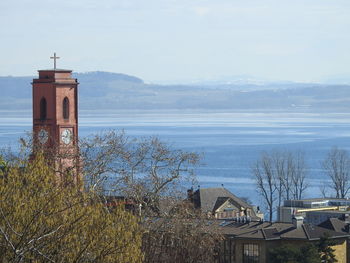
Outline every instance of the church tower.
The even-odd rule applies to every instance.
[[[52,58],[54,59],[54,68],[46,70],[39,70],[39,78],[33,80],[32,84],[33,104],[33,120],[34,148],[39,148],[53,152],[59,155],[63,151],[72,153],[77,149],[78,127],[78,93],[77,95],[78,84],[77,79],[72,78],[72,70],[57,69],[56,66],[56,52]],[[64,170],[65,166],[69,166],[70,161],[68,157],[54,161],[59,166],[59,170]]]

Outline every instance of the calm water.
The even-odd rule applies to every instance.
[[[164,113],[148,112],[80,112],[79,127],[80,136],[86,136],[90,134],[110,129],[124,129],[128,135],[138,137],[156,135],[175,147],[204,154],[203,165],[197,171],[198,180],[201,187],[219,187],[223,184],[234,193],[239,196],[249,197],[255,203],[259,204],[259,198],[256,192],[250,168],[262,151],[279,150],[300,150],[304,151],[309,170],[308,178],[310,185],[306,197],[311,197],[319,195],[319,188],[325,182],[326,178],[321,169],[320,163],[325,157],[331,146],[337,146],[350,151],[350,113],[319,114],[309,113],[267,113],[245,112],[226,113],[220,112],[168,112]],[[31,131],[31,112],[0,112],[0,145],[16,147],[18,138]]]

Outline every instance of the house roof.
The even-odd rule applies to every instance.
[[[202,188],[196,191],[195,194],[199,193],[201,210],[204,212],[208,212],[208,211],[212,212],[217,208],[221,206],[228,198],[231,198],[233,202],[234,202],[240,206],[246,208],[251,208],[251,205],[248,204],[244,201],[233,194],[225,188],[221,187],[221,188]]]
[[[261,229],[261,231],[265,239],[279,239],[279,230],[278,232],[277,228],[273,227],[268,227],[270,228]]]
[[[340,232],[329,229],[319,226],[315,226],[307,224],[303,224],[298,228],[294,227],[294,225],[290,223],[281,223],[259,222],[250,222],[242,223],[233,221],[230,223],[222,224],[219,228],[220,232],[226,235],[239,239],[251,239],[274,240],[278,239],[291,240],[317,240],[321,238],[325,234],[331,238],[344,238],[350,236],[348,233]]]
[[[321,227],[322,227],[339,232],[346,232],[347,234],[347,231],[349,223],[344,221],[337,218],[330,218],[320,224],[318,225]]]
[[[214,220],[189,218],[185,219],[163,218],[153,218],[147,224],[153,226],[153,230],[160,231],[160,226],[169,228],[177,224],[192,224],[195,226],[204,226],[200,231],[206,231],[224,235],[229,238],[235,239],[252,240],[263,240],[267,241],[280,240],[296,240],[313,241],[318,240],[326,234],[330,239],[344,239],[350,237],[349,233],[335,231],[324,227],[304,224],[297,228],[291,223],[283,223],[275,222],[277,223],[263,222],[239,222],[232,220]]]
[[[226,201],[230,199],[229,197],[218,197],[214,206],[213,211],[215,211],[221,207]]]

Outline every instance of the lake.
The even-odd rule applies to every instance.
[[[321,168],[321,163],[334,145],[350,151],[350,113],[312,113],[290,112],[228,112],[170,111],[165,112],[147,111],[125,111],[121,112],[109,111],[80,111],[79,126],[79,135],[84,136],[110,129],[124,129],[127,135],[139,137],[156,135],[176,148],[203,153],[202,165],[196,172],[200,187],[221,187],[222,184],[238,196],[247,197],[256,204],[259,204],[259,198],[252,179],[251,166],[259,157],[262,151],[281,150],[304,151],[308,168],[308,181],[310,185],[305,197],[316,197],[320,195],[320,186],[327,182],[327,178]],[[2,147],[10,146],[16,148],[17,140],[32,129],[31,112],[25,111],[1,111],[0,116],[0,143]]]

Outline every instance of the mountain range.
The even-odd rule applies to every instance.
[[[333,84],[304,83],[282,82],[246,81],[241,78],[233,79],[222,82],[213,81],[205,83],[196,83],[176,85],[163,85],[146,83],[140,78],[123,74],[96,71],[98,72],[77,73],[73,76],[79,80],[79,108],[85,110],[92,110],[96,109],[107,110],[235,110],[277,110],[350,112],[350,85],[346,84],[339,85]],[[22,77],[5,76],[0,78],[0,110],[31,110],[31,82],[34,76]]]

